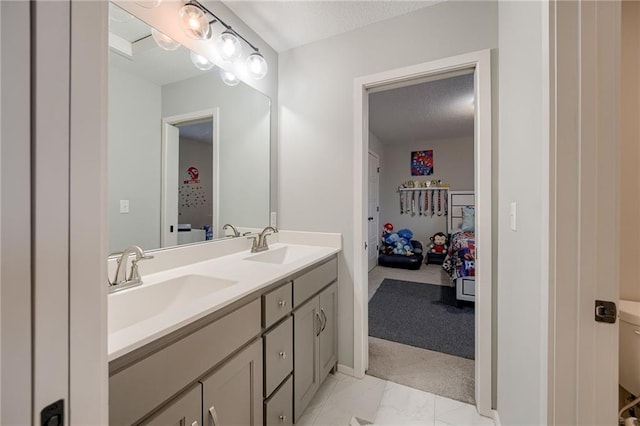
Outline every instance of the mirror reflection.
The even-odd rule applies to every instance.
[[[232,86],[225,84],[218,69],[204,63],[195,55],[183,47],[171,51],[159,48],[148,25],[112,4],[110,9],[109,98],[109,166],[108,173],[109,195],[109,251],[116,254],[131,245],[138,245],[146,250],[217,239],[225,237],[224,225],[230,223],[239,228],[261,228],[269,222],[270,154],[270,100],[263,94],[241,82]]]

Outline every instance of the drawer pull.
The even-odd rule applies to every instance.
[[[321,333],[322,332],[325,330],[327,322],[327,318],[325,312],[323,308],[321,308],[321,314],[323,318]]]
[[[198,421],[193,421],[195,422],[192,422],[191,426],[198,426]]]
[[[282,308],[286,306],[287,303],[286,300],[281,300],[278,302],[278,306]]]
[[[286,421],[287,417],[284,415],[280,415],[279,417],[280,423],[284,423]]]
[[[210,418],[212,422],[212,426],[219,426],[219,422],[218,418],[217,413],[214,406],[213,405],[209,408],[208,412],[209,411]]]
[[[279,353],[279,357],[283,359],[286,359],[287,355],[286,352],[282,351],[280,352]]]
[[[319,335],[322,331],[322,323],[323,323],[320,315],[317,311],[315,314],[315,315],[319,323],[318,330],[318,331],[316,334],[316,336],[320,336]]]
[[[634,330],[634,333],[638,335],[640,335],[640,330]]]

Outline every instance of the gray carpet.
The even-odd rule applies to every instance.
[[[369,337],[369,366],[367,374],[383,379],[442,396],[475,405],[474,393],[475,387],[475,361],[385,340]]]
[[[475,349],[474,344],[474,310],[473,306],[456,307],[455,288],[397,280],[385,279],[369,302],[369,335],[374,337],[474,360]]]

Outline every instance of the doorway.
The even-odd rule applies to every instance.
[[[164,118],[162,124],[162,183],[161,226],[161,247],[168,247],[210,240],[218,237],[219,221],[218,195],[219,191],[219,153],[218,144],[219,126],[218,109]]]
[[[355,153],[354,168],[355,191],[354,204],[355,217],[354,238],[355,243],[354,287],[354,373],[361,378],[368,367],[368,302],[367,270],[369,256],[367,240],[368,224],[365,219],[368,206],[368,166],[369,138],[368,93],[370,89],[393,85],[403,86],[414,83],[418,79],[428,79],[441,74],[473,69],[475,109],[474,120],[475,131],[474,140],[474,156],[476,161],[474,173],[475,203],[475,228],[478,244],[476,266],[476,319],[474,328],[476,361],[475,366],[475,399],[479,412],[487,417],[492,415],[491,399],[492,383],[492,251],[491,155],[491,86],[490,51],[486,50],[389,71],[356,79],[354,108],[355,126],[354,149]]]
[[[367,374],[444,397],[475,405],[475,358],[474,335],[475,309],[475,238],[473,225],[474,197],[474,69],[468,69],[410,81],[403,85],[381,86],[369,91],[369,149],[379,152],[384,166],[379,171],[369,155],[369,246],[376,246],[370,235],[378,235],[379,250],[369,250],[368,288],[369,292],[369,362]],[[378,209],[382,225],[371,231],[372,213]],[[379,183],[380,197],[371,189]],[[372,270],[371,257],[380,261]],[[466,224],[462,227],[462,213],[467,213]]]

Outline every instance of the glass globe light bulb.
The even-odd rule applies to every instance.
[[[185,34],[191,38],[201,40],[206,40],[210,38],[212,34],[209,22],[206,15],[203,10],[196,6],[191,4],[187,4],[180,9],[179,16],[181,25]]]
[[[236,60],[241,56],[242,52],[242,47],[240,42],[237,36],[233,32],[229,30],[225,30],[218,38],[216,43],[221,59],[226,62],[232,62]]]
[[[173,51],[179,48],[180,44],[164,34],[154,28],[151,29],[153,39],[159,47],[165,50],[169,51]]]
[[[258,52],[254,52],[248,57],[246,61],[246,65],[250,75],[255,79],[259,80],[265,77],[268,71],[268,66],[266,61],[262,55]]]
[[[195,67],[203,71],[207,71],[211,69],[211,68],[215,65],[206,58],[194,52],[190,52],[190,57]]]
[[[239,83],[239,79],[232,73],[224,70],[225,69],[220,69],[220,74],[221,78],[224,83],[225,84],[229,86],[235,86]]]

